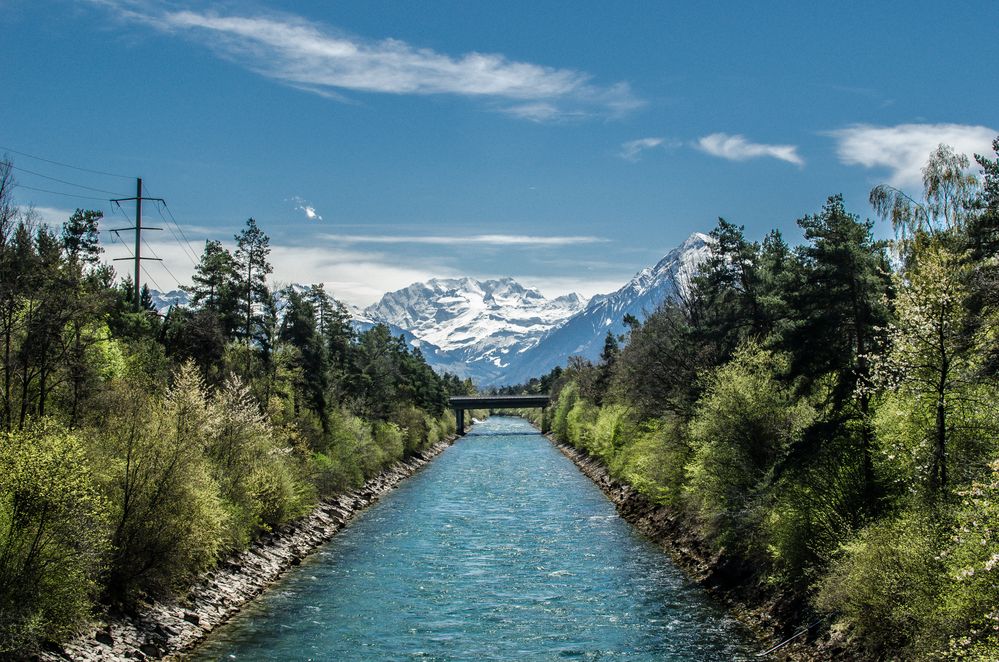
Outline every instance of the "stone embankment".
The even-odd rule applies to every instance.
[[[39,656],[40,660],[99,660],[103,661],[159,659],[188,652],[215,628],[224,623],[277,579],[337,533],[355,513],[369,505],[426,464],[453,443],[453,439],[438,443],[407,460],[389,468],[357,490],[325,500],[308,515],[258,539],[248,550],[229,558],[207,573],[180,599],[148,605],[136,615],[114,617],[75,639]]]
[[[849,659],[845,652],[829,646],[827,642],[809,640],[805,631],[787,643],[782,643],[799,631],[796,626],[802,618],[795,608],[759,591],[759,581],[752,574],[752,570],[721,553],[712,553],[689,526],[669,508],[652,503],[631,486],[612,478],[607,467],[601,461],[574,447],[547,435],[551,442],[600,488],[615,505],[620,516],[631,523],[668,552],[674,562],[710,593],[725,604],[734,615],[759,635],[763,650],[780,646],[766,657],[770,659],[799,661],[814,660]]]

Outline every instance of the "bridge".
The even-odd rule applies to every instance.
[[[456,396],[449,398],[449,404],[453,409],[455,414],[458,434],[464,436],[464,411],[475,409],[501,409],[534,408],[539,407],[543,410],[549,406],[551,398],[549,394],[539,394],[537,395],[509,395],[487,396]]]

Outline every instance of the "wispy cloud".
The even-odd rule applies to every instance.
[[[355,250],[345,248],[272,244],[269,260],[274,269],[270,279],[272,285],[325,283],[335,297],[351,304],[362,306],[372,303],[385,293],[434,277],[448,277],[460,275],[442,262],[429,257],[421,259],[410,257],[403,262],[396,256],[384,252]],[[143,278],[150,286],[165,292],[176,288],[180,284],[191,284],[194,267],[178,242],[150,238],[144,249],[150,255],[162,258],[163,262],[151,261],[143,266]],[[131,261],[114,262],[114,258],[128,258],[131,254],[126,243],[108,240],[104,244],[104,259],[121,274],[131,273]],[[233,242],[222,242],[230,250],[234,249]]]
[[[992,140],[999,132],[995,129],[984,126],[953,124],[904,124],[893,126],[877,126],[860,124],[828,133],[837,140],[837,153],[842,163],[849,165],[858,165],[869,168],[883,167],[889,170],[888,184],[899,187],[922,185],[921,169],[926,164],[930,152],[942,143],[950,145],[956,152],[971,155],[975,153],[989,153]]]
[[[317,212],[315,207],[306,200],[298,196],[294,196],[290,200],[295,203],[295,209],[304,213],[307,219],[312,220],[322,221],[323,217]]]
[[[742,161],[757,158],[769,157],[784,161],[800,166],[804,166],[804,160],[797,154],[797,145],[780,145],[756,143],[749,142],[743,135],[734,135],[723,133],[715,133],[700,138],[696,144],[697,148],[711,155],[734,161]]]
[[[629,141],[622,143],[619,155],[622,159],[634,162],[638,161],[642,152],[648,150],[656,148],[664,144],[664,139],[659,137],[649,137]]]
[[[452,245],[520,246],[560,246],[609,242],[608,239],[592,236],[547,236],[491,234],[443,236],[423,235],[349,235],[325,234],[320,237],[331,242],[346,244],[395,244]]]
[[[482,98],[496,102],[497,108],[514,116],[537,121],[550,121],[583,116],[617,116],[643,105],[625,82],[599,86],[586,72],[512,60],[501,54],[472,52],[454,56],[419,47],[396,39],[366,40],[291,14],[243,15],[175,8],[147,0],[90,0],[112,9],[122,18],[143,23],[166,33],[184,34],[214,49],[218,54],[260,74],[309,92],[340,99],[344,91],[396,94],[432,95],[440,94]]]

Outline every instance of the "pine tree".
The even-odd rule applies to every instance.
[[[872,391],[870,357],[884,348],[883,328],[890,321],[887,300],[891,287],[885,245],[872,239],[872,221],[862,221],[845,210],[842,196],[838,195],[828,199],[821,213],[799,219],[798,223],[809,243],[798,249],[798,269],[788,297],[792,320],[779,341],[791,358],[791,375],[797,379],[801,394],[809,393],[819,384],[832,384],[826,393],[828,407],[826,424],[838,429],[854,418],[860,421],[860,447],[866,504],[872,507],[875,496],[872,456],[873,432],[870,421]]]
[[[236,270],[240,282],[238,298],[243,315],[241,335],[245,342],[251,343],[258,338],[264,321],[261,314],[254,309],[265,304],[269,293],[265,278],[273,271],[268,259],[270,251],[269,239],[257,225],[255,219],[249,218],[244,230],[235,236],[237,247],[234,257]]]

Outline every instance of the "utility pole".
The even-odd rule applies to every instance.
[[[136,197],[128,198],[112,199],[111,202],[116,204],[120,207],[121,202],[134,200],[136,205],[135,212],[135,226],[111,230],[116,233],[133,229],[135,233],[134,246],[134,256],[129,258],[117,258],[114,260],[134,260],[134,306],[137,312],[141,306],[140,268],[142,260],[162,260],[159,258],[141,257],[141,231],[146,230],[162,230],[162,228],[150,227],[142,227],[142,203],[144,199],[166,203],[162,198],[142,197],[142,181],[141,177],[136,179]]]

